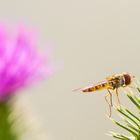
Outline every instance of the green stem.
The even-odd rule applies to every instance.
[[[18,140],[18,136],[14,131],[15,129],[13,127],[13,123],[14,123],[10,117],[11,117],[12,109],[11,104],[10,104],[7,102],[1,102],[0,105],[0,140]]]

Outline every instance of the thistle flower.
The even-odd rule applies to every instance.
[[[7,27],[3,25],[0,25],[0,100],[4,100],[8,98],[13,95],[16,91],[26,86],[30,85],[30,84],[43,78],[48,76],[50,72],[50,68],[47,63],[47,56],[42,56],[38,53],[36,49],[37,45],[37,40],[35,37],[35,33],[31,32],[23,26],[19,26],[17,29],[16,34],[15,36],[9,32]]]
[[[27,86],[44,78],[48,77],[51,71],[50,70],[47,59],[48,55],[42,56],[38,52],[36,48],[37,46],[37,39],[34,32],[30,32],[30,30],[22,26],[19,26],[16,31],[15,34],[13,32],[9,32],[7,26],[1,25],[0,26],[0,140],[19,140],[21,136],[21,133],[17,130],[22,129],[23,125],[18,125],[21,115],[20,117],[20,112],[16,112],[14,108],[15,108],[16,101],[11,100],[13,96],[18,90]]]

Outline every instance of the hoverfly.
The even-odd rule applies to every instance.
[[[122,73],[118,74],[115,74],[107,77],[106,80],[95,85],[92,85],[92,86],[81,89],[80,90],[80,91],[85,92],[93,92],[105,89],[107,89],[107,94],[105,96],[105,100],[109,106],[109,117],[111,117],[113,104],[112,101],[112,95],[115,91],[116,95],[118,104],[120,105],[120,102],[118,89],[121,87],[124,87],[122,88],[129,86],[129,88],[131,84],[133,79],[136,77],[134,76],[133,76],[127,73]],[[110,98],[110,102],[107,97],[109,96]]]

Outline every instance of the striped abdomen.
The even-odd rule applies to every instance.
[[[83,92],[92,92],[105,89],[105,88],[109,87],[109,86],[108,82],[104,82],[97,85],[93,86],[92,86],[82,89]]]

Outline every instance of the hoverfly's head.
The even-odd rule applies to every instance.
[[[123,73],[123,74],[125,81],[125,85],[127,85],[131,84],[131,83],[135,78],[135,76],[128,73]]]

